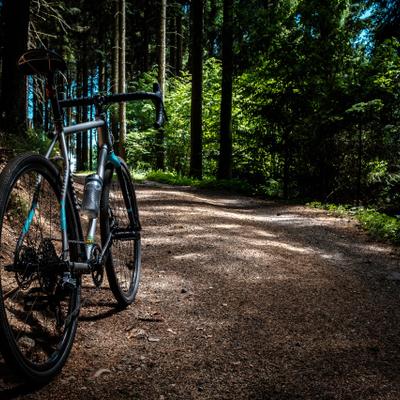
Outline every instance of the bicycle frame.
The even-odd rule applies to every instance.
[[[97,174],[103,179],[107,160],[111,161],[116,168],[120,167],[120,163],[113,151],[112,142],[107,127],[105,116],[100,114],[97,106],[96,109],[96,116],[94,121],[87,122],[70,126],[63,126],[62,114],[57,96],[57,92],[51,75],[48,78],[48,91],[53,111],[54,119],[54,137],[45,156],[48,160],[56,144],[59,143],[61,155],[64,161],[64,172],[62,182],[62,186],[60,204],[60,225],[62,233],[62,258],[64,262],[70,263],[69,245],[66,218],[66,199],[69,188],[71,173],[70,163],[68,155],[68,150],[66,142],[66,136],[72,134],[85,131],[96,128],[99,136],[99,146],[97,170]],[[90,218],[88,229],[83,241],[85,248],[86,261],[89,261],[94,241],[97,224],[97,218]],[[74,270],[81,270],[83,273],[89,269],[88,263],[78,263],[74,262],[72,266]]]
[[[158,86],[154,86],[155,93],[140,92],[119,94],[101,97],[97,96],[86,98],[65,100],[59,101],[53,73],[49,73],[47,79],[47,93],[50,100],[54,119],[54,131],[52,141],[45,155],[48,160],[58,142],[64,163],[60,204],[60,225],[62,233],[62,261],[66,263],[70,272],[83,273],[91,273],[91,267],[90,262],[97,225],[97,218],[90,218],[87,231],[82,241],[85,247],[85,262],[70,261],[70,256],[66,216],[66,201],[71,180],[71,171],[66,140],[67,135],[86,131],[97,128],[99,149],[98,154],[97,173],[103,181],[107,162],[111,162],[117,170],[121,168],[121,164],[113,149],[113,142],[106,122],[106,118],[103,108],[103,104],[134,100],[152,100],[156,106],[157,117],[156,126],[161,127],[166,117],[162,102],[162,96],[159,90]],[[62,107],[85,105],[95,105],[96,113],[95,120],[64,127]],[[35,195],[29,212],[19,239],[21,243],[33,218],[36,206]],[[99,259],[103,260],[113,241],[111,233],[102,249]],[[41,181],[39,178],[36,187],[40,188]],[[133,214],[132,207],[128,208]],[[133,217],[129,215],[132,223]],[[80,224],[80,217],[77,222]]]

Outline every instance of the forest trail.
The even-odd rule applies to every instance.
[[[87,281],[82,294],[84,301],[77,337],[70,357],[62,373],[54,382],[35,392],[17,386],[0,362],[0,399],[200,399],[400,399],[400,281],[399,250],[373,241],[351,220],[331,217],[323,211],[229,195],[147,184],[137,188],[143,229],[143,268],[141,285],[136,303],[123,311],[117,312],[108,287],[96,291]]]

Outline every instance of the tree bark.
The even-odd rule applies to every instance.
[[[143,72],[145,72],[149,71],[149,25],[148,27],[150,16],[150,5],[148,1],[144,1],[144,7],[142,25],[142,65]]]
[[[166,69],[166,20],[167,0],[161,0],[160,18],[159,41],[159,58],[158,79],[161,91],[163,96],[165,91]],[[156,137],[156,170],[164,170],[164,132],[163,128],[159,128]]]
[[[82,155],[82,132],[78,132],[76,135],[76,170],[79,171],[83,170]],[[77,72],[76,76],[77,80],[77,97],[82,97],[82,66],[80,61],[78,59]],[[82,111],[78,106],[76,109],[76,122],[77,124],[82,122]]]
[[[363,153],[363,146],[362,133],[362,129],[361,124],[359,124],[358,129],[358,140],[357,147],[357,170],[356,195],[357,205],[360,206],[361,204],[361,189],[362,175]]]
[[[119,15],[119,0],[115,0],[114,32],[114,38],[113,36],[114,43],[113,52],[112,75],[112,80],[111,89],[114,94],[118,93],[119,85],[119,23],[120,20]],[[115,139],[119,138],[118,137],[118,112],[117,107],[114,106],[112,110],[111,117],[111,128]],[[115,149],[118,151],[118,148]]]
[[[28,38],[29,14],[30,0],[5,0],[3,3],[3,20],[5,20],[3,57],[2,62],[2,74],[1,78],[2,84],[0,109],[0,119],[1,127],[8,130],[15,131],[26,128],[26,89],[25,80],[22,74],[17,70],[17,62],[22,53],[26,50]]]
[[[119,92],[123,94],[126,90],[126,63],[125,59],[126,53],[126,4],[125,0],[119,0],[119,14],[120,18],[119,25]],[[120,127],[119,132],[119,153],[123,159],[125,156],[126,128],[126,103],[122,102],[119,105],[119,123]]]
[[[219,160],[218,179],[232,179],[232,85],[233,63],[233,0],[224,0],[222,42],[222,88],[221,97],[220,120],[220,147]]]
[[[177,41],[176,18],[175,12],[176,7],[174,7],[172,13],[174,14],[169,17],[169,29],[168,27],[169,33],[168,48],[169,58],[168,65],[170,70],[172,74],[176,75],[175,66],[176,68],[176,52],[177,48],[176,41]]]
[[[86,50],[83,56],[82,69],[82,97],[88,97],[88,78],[89,80],[88,61],[86,55]],[[82,144],[81,163],[83,171],[88,169],[88,131],[84,131],[82,134]],[[83,105],[82,110],[82,122],[88,121],[88,107]]]
[[[178,15],[177,13],[176,20],[176,63],[174,67],[176,76],[179,76],[182,70],[183,58],[183,46],[182,33],[183,35],[182,28],[182,13],[181,6],[180,4]]]
[[[191,64],[192,82],[191,105],[191,146],[190,169],[190,175],[195,178],[202,179],[202,82],[203,76],[202,72],[203,62],[202,52],[203,24],[203,0],[192,0],[190,12],[191,26]]]
[[[158,79],[162,93],[164,93],[165,87],[166,65],[166,22],[167,18],[166,16],[167,0],[161,0],[160,18],[159,41],[159,62],[158,75]]]
[[[42,88],[39,82],[35,79],[33,79],[33,125],[34,129],[38,130],[42,130],[43,128],[43,120],[42,105],[42,101],[41,96]]]
[[[287,129],[284,129],[283,134],[282,132],[283,144],[284,148],[283,149],[283,158],[284,156],[283,163],[284,161],[283,170],[283,196],[285,199],[289,199],[289,184],[290,162],[290,152],[289,133]]]
[[[209,57],[215,57],[215,45],[217,38],[217,34],[216,21],[218,8],[217,7],[218,5],[216,1],[211,1],[210,8],[207,18],[207,47],[208,47],[207,51]],[[224,25],[225,23],[225,1],[224,3]],[[222,37],[222,41],[224,40]]]

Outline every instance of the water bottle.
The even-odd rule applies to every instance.
[[[86,215],[90,218],[95,218],[97,217],[100,205],[100,197],[102,189],[102,184],[103,182],[101,177],[97,174],[94,174],[86,176],[85,183],[83,199],[81,209],[82,214]]]

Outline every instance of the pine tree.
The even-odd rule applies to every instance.
[[[233,21],[233,0],[224,0],[223,11],[222,53],[222,89],[221,98],[220,121],[220,147],[219,160],[218,177],[221,179],[228,179],[232,178],[232,85],[233,63],[233,31],[232,27]]]
[[[202,178],[202,102],[203,58],[202,54],[203,50],[202,46],[203,30],[203,0],[193,0],[190,7],[191,31],[191,64],[192,82],[191,105],[191,146],[190,169],[190,176],[200,179]]]

